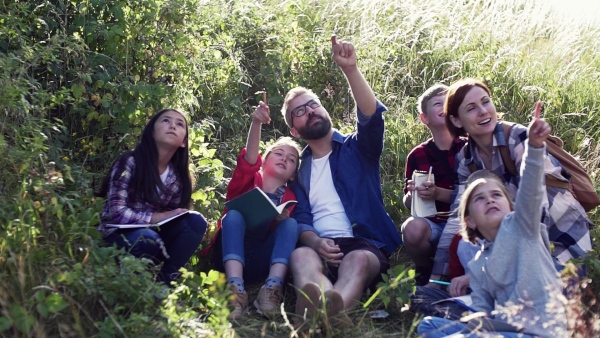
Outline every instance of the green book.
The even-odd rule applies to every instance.
[[[225,203],[225,206],[230,210],[236,210],[242,214],[246,222],[246,227],[254,227],[282,213],[284,209],[297,203],[297,201],[293,200],[288,201],[276,206],[271,200],[260,188],[257,187]]]

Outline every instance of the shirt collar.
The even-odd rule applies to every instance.
[[[480,239],[481,244],[482,248],[483,251],[491,249],[494,243],[495,242],[491,242],[485,239]]]
[[[504,130],[502,126],[502,122],[500,120],[496,125],[496,126],[493,132],[493,147],[503,146],[507,146],[508,143],[505,137]],[[473,155],[475,151],[476,144],[470,136],[469,136],[467,145],[465,145],[469,147],[469,152],[470,158],[465,157],[465,164],[468,165],[473,161]]]
[[[333,129],[332,141],[332,145],[335,142],[341,144],[345,143],[344,142],[344,135],[335,129]],[[307,146],[303,149],[301,157],[303,158],[303,159],[309,156],[312,156],[312,151],[309,146]]]

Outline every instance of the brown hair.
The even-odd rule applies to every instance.
[[[305,94],[309,94],[317,98],[319,97],[311,90],[304,87],[295,87],[289,91],[285,96],[281,112],[287,125],[291,128],[292,126],[291,112],[288,112],[289,106],[289,102],[299,96]]]
[[[450,119],[451,116],[458,120],[458,110],[468,92],[474,87],[478,86],[485,90],[491,98],[491,91],[482,81],[471,78],[465,78],[455,82],[449,87],[443,110],[446,117],[446,123],[449,130],[454,136],[467,136],[467,132],[463,128],[459,128],[455,126]]]
[[[466,189],[461,198],[459,209],[459,216],[461,224],[461,234],[464,239],[474,244],[477,244],[477,238],[484,238],[483,236],[477,228],[473,229],[468,227],[465,218],[470,215],[469,210],[470,203],[472,193],[479,185],[484,184],[490,181],[496,183],[507,199],[511,210],[514,210],[514,203],[501,178],[490,170],[483,169],[473,172],[468,178],[466,182]]]
[[[447,93],[448,86],[441,84],[436,84],[426,90],[418,99],[417,103],[417,107],[420,114],[426,114],[426,106],[429,100],[433,98]]]

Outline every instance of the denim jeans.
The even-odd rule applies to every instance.
[[[229,210],[222,220],[221,236],[222,240],[223,264],[229,260],[238,260],[244,267],[244,280],[248,283],[257,282],[268,277],[271,265],[275,263],[289,264],[289,258],[296,245],[298,238],[298,226],[296,220],[292,218],[287,218],[278,224],[274,231],[270,231],[271,220],[265,222],[252,228],[247,228],[242,214],[235,210]]]
[[[202,215],[196,214],[187,214],[156,228],[119,229],[104,239],[110,245],[115,245],[119,248],[123,248],[136,257],[149,259],[155,264],[163,263],[163,265],[157,279],[171,287],[171,281],[176,280],[179,276],[179,269],[185,265],[198,248],[205,233],[207,228],[207,221]]]
[[[478,337],[486,337],[491,335],[480,332],[469,332],[465,329],[467,324],[438,317],[425,317],[418,326],[417,333],[424,338],[435,338],[450,337],[454,338],[465,337],[473,338]],[[526,334],[513,332],[493,332],[494,336],[501,336],[507,338],[515,338],[519,337],[528,338],[528,337],[533,338],[534,336]]]
[[[450,294],[443,290],[421,286],[417,286],[414,294],[410,295],[410,310],[421,314],[425,316],[433,316],[455,320],[459,320],[462,316],[468,310],[462,306],[454,302],[450,301],[434,304],[432,303],[446,299],[451,298]]]

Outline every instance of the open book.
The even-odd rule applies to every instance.
[[[430,303],[433,305],[442,303],[447,302],[453,302],[459,305],[465,309],[466,310],[472,312],[479,312],[472,308],[471,309],[472,300],[471,296],[467,294],[467,295],[460,296],[456,297],[448,298],[437,301]]]
[[[453,302],[460,305],[466,310],[470,311],[471,313],[461,318],[461,322],[466,323],[468,330],[476,331],[501,332],[520,332],[523,330],[518,327],[507,322],[491,318],[485,317],[485,312],[479,312],[471,307],[472,303],[471,295],[462,295],[464,296],[452,297],[430,303],[433,304],[440,304],[446,302]]]
[[[164,224],[177,218],[189,213],[194,214],[201,214],[198,212],[193,210],[189,210],[182,213],[156,223],[144,224],[106,224],[105,226],[108,228],[123,228],[127,229],[127,228],[131,229],[136,228],[159,227]]]
[[[461,322],[466,323],[466,329],[470,332],[512,332],[519,333],[523,331],[523,329],[504,321],[491,318],[485,317],[485,313],[480,312],[478,313],[472,314],[461,318]]]
[[[419,197],[415,190],[412,195],[411,208],[411,215],[414,217],[426,217],[433,216],[437,214],[437,208],[436,210],[435,200],[425,200]],[[414,182],[414,186],[417,187],[428,181],[428,176],[430,176],[430,182],[435,184],[434,176],[427,173],[415,170],[412,175],[412,179]]]
[[[260,224],[282,213],[284,209],[298,203],[294,200],[288,201],[276,206],[271,200],[260,188],[257,187],[225,203],[226,207],[231,210],[237,210],[242,214],[246,222],[246,227],[252,227]]]

